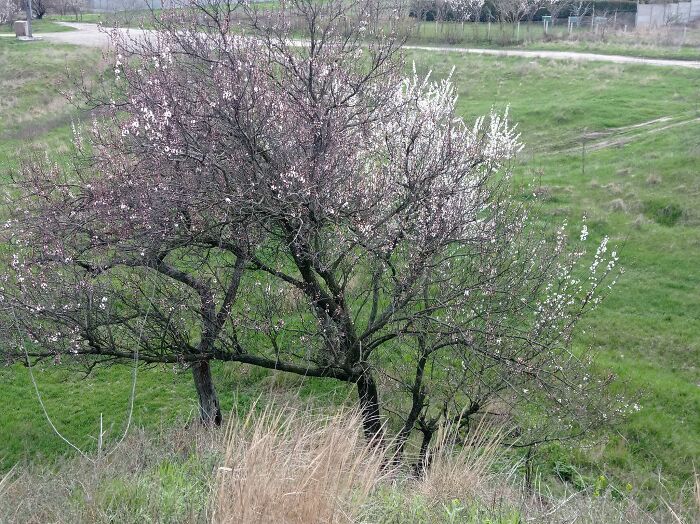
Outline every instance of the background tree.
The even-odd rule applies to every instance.
[[[12,23],[18,11],[16,2],[13,0],[0,0],[0,24]]]
[[[528,21],[527,30],[529,35],[531,26],[532,26],[535,18],[542,10],[545,6],[545,0],[527,0],[525,8],[526,11],[524,17]]]
[[[478,23],[484,3],[484,0],[448,0],[448,5],[456,20],[461,22],[463,28],[466,21],[472,20]]]
[[[516,24],[522,20],[527,14],[530,8],[530,0],[494,0],[494,5],[498,15],[498,19],[501,24],[506,23]]]
[[[417,426],[429,442],[435,425],[469,411],[476,414],[499,403],[517,406],[521,417],[595,420],[600,414],[601,389],[578,382],[589,363],[568,350],[576,320],[597,302],[598,285],[613,271],[616,257],[603,242],[585,276],[576,276],[582,249],[569,250],[564,228],[551,239],[529,221],[527,207],[512,198],[508,167],[521,145],[506,118],[495,113],[467,125],[455,112],[456,95],[449,79],[434,82],[415,73],[406,79],[393,17],[382,24],[371,24],[372,4],[301,1],[264,14],[245,8],[242,19],[229,3],[212,3],[162,14],[151,37],[134,41],[115,31],[113,81],[105,81],[101,92],[86,88],[84,95],[98,116],[86,140],[76,131],[79,156],[71,168],[27,162],[15,179],[20,194],[5,230],[8,271],[1,290],[4,305],[26,335],[9,347],[10,357],[73,357],[107,362],[138,358],[143,362],[165,362],[191,367],[204,422],[222,422],[210,367],[212,360],[230,361],[355,384],[367,438],[382,439],[384,424],[397,432],[399,451]],[[301,21],[306,36],[303,46],[288,37]]]
[[[552,17],[552,25],[556,24],[556,20],[560,17],[562,13],[570,12],[574,4],[574,0],[547,0],[544,2],[544,6]]]
[[[54,9],[59,13],[64,16],[68,14],[73,14],[77,21],[79,17],[82,18],[82,14],[85,10],[87,6],[86,0],[55,0],[55,5]]]
[[[31,4],[33,16],[38,19],[42,19],[45,14],[54,7],[54,0],[32,0]],[[22,11],[26,10],[27,0],[21,0],[21,7]]]

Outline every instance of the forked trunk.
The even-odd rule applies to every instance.
[[[357,381],[357,388],[363,427],[365,437],[370,442],[374,444],[382,444],[382,426],[380,416],[379,396],[376,384],[370,372],[366,371]]]
[[[420,448],[418,460],[414,465],[414,471],[417,477],[422,477],[430,466],[431,457],[429,453],[430,442],[431,442],[434,432],[433,428],[422,427],[421,430],[423,436]]]
[[[210,365],[208,361],[203,360],[193,365],[192,370],[196,389],[199,397],[200,419],[205,426],[209,426],[213,425],[220,426],[222,422],[222,416],[216,391],[212,379]]]

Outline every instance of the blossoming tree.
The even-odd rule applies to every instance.
[[[11,23],[18,9],[15,0],[0,0],[0,24]]]
[[[583,380],[589,364],[568,350],[576,320],[599,300],[598,289],[617,259],[604,241],[584,276],[577,269],[584,249],[569,247],[564,227],[552,238],[529,221],[527,205],[513,198],[508,169],[521,145],[505,115],[491,114],[468,123],[456,114],[456,92],[449,78],[435,81],[414,72],[407,77],[392,19],[372,24],[373,6],[342,1],[298,0],[266,14],[227,3],[192,4],[191,9],[163,13],[150,37],[134,40],[115,32],[113,65],[100,91],[91,86],[84,93],[97,116],[86,137],[76,130],[78,154],[72,168],[29,161],[15,177],[18,191],[5,232],[8,272],[2,285],[2,303],[22,332],[28,357],[82,358],[102,362],[132,360],[178,364],[191,368],[204,422],[219,424],[222,419],[209,363],[227,361],[355,384],[367,438],[382,438],[384,425],[396,431],[400,451],[417,426],[429,440],[436,426],[461,415],[493,411],[497,405],[540,406],[537,417],[574,417],[598,411],[599,383]],[[304,41],[290,39],[290,25],[303,21]],[[9,354],[24,355],[17,336]]]

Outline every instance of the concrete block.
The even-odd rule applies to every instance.
[[[15,21],[13,25],[16,37],[24,37],[29,36],[28,33],[28,23],[25,21]]]

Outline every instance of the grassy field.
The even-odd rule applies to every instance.
[[[47,18],[39,20],[32,20],[32,29],[33,33],[62,32],[75,30],[74,29],[57,23],[54,20]],[[8,24],[2,24],[0,27],[0,34],[14,34],[14,30],[12,26]]]
[[[700,272],[696,269],[700,253],[700,110],[700,78],[696,71],[607,64],[416,53],[408,55],[422,72],[430,67],[437,78],[446,75],[455,66],[454,80],[460,91],[459,110],[468,121],[494,107],[500,110],[510,105],[511,118],[517,122],[526,146],[513,188],[523,198],[531,198],[534,181],[544,202],[544,219],[556,225],[567,218],[574,231],[585,213],[592,236],[609,235],[620,248],[625,272],[611,297],[588,319],[576,339],[577,347],[594,346],[601,351],[600,367],[618,373],[628,394],[640,394],[641,410],[613,429],[610,438],[592,438],[579,450],[551,446],[538,455],[537,465],[546,477],[563,464],[578,468],[592,479],[601,473],[610,475],[619,486],[629,485],[645,501],[682,496],[700,456]],[[29,45],[2,39],[0,47],[0,166],[4,169],[17,164],[21,148],[28,147],[59,157],[68,153],[71,119],[86,118],[66,104],[56,90],[65,68],[94,67],[100,55],[92,50],[38,43]],[[83,446],[93,446],[101,412],[112,437],[119,434],[128,406],[131,371],[127,366],[95,371],[89,376],[43,363],[35,371],[45,402],[60,429]],[[0,467],[6,469],[19,460],[51,460],[68,449],[51,432],[41,413],[26,369],[17,365],[0,369]],[[187,416],[197,407],[189,373],[170,367],[139,370],[134,423],[155,429]],[[214,373],[225,411],[237,404],[247,405],[260,394],[284,395],[299,391],[304,397],[342,400],[347,393],[344,388],[232,366],[218,366]]]

